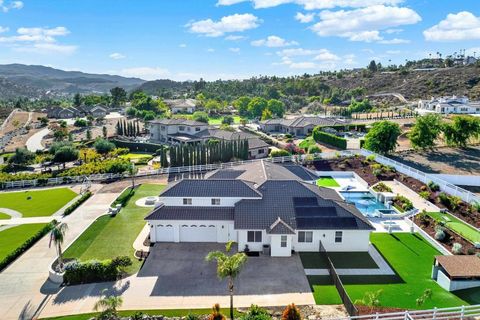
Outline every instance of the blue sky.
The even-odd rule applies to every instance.
[[[419,59],[440,51],[444,56],[466,48],[467,53],[480,55],[480,3],[476,0],[260,0],[26,0],[19,1],[0,0],[0,64],[13,63],[40,64],[68,70],[136,76],[146,79],[169,78],[177,80],[246,78],[257,75],[292,75],[344,68],[364,67],[372,58],[385,64],[402,63],[407,59]]]

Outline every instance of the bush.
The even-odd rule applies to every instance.
[[[323,132],[321,127],[315,127],[313,131],[312,135],[315,141],[318,142],[322,142],[339,148],[343,150],[345,150],[347,146],[347,140],[325,132]]]
[[[461,244],[459,243],[454,243],[452,247],[452,251],[455,255],[459,255],[463,254],[463,248]]]
[[[22,254],[30,248],[40,239],[47,234],[53,229],[57,222],[54,220],[48,224],[34,235],[28,239],[20,246],[13,251],[8,254],[4,259],[0,261],[0,271],[1,271]]]
[[[91,197],[92,193],[89,191],[85,192],[80,198],[71,205],[65,209],[63,215],[66,216],[70,214],[83,203],[89,198]]]
[[[435,192],[440,191],[440,186],[432,181],[431,180],[428,184],[428,187],[431,191]]]
[[[439,227],[436,231],[434,238],[439,241],[441,241],[445,240],[446,236],[445,231],[440,228]]]
[[[442,204],[446,207],[451,210],[454,210],[458,208],[462,200],[461,199],[461,198],[455,196],[451,196],[443,192],[439,194],[439,199]]]
[[[270,153],[270,157],[278,157],[289,156],[291,155],[288,151],[283,149],[278,149],[280,150],[275,150]]]
[[[200,111],[195,111],[192,116],[192,120],[205,123],[208,123],[209,119],[208,113]]]
[[[115,144],[105,139],[97,139],[94,144],[94,147],[97,152],[101,154],[106,154],[114,150],[115,148]]]
[[[124,190],[117,199],[113,202],[112,207],[114,207],[118,204],[121,204],[124,208],[130,199],[135,193],[135,189],[129,188],[128,188]]]
[[[282,314],[282,320],[301,320],[301,316],[299,311],[297,307],[292,303],[285,308]]]
[[[264,309],[256,305],[252,305],[249,309],[246,314],[240,317],[241,320],[268,320],[272,319],[272,318],[268,312]]]
[[[475,248],[471,247],[467,249],[467,254],[470,255],[474,255],[476,251]]]
[[[395,206],[403,212],[404,211],[408,211],[413,209],[413,203],[407,198],[401,195],[397,195],[393,200]]]
[[[162,145],[160,144],[141,142],[137,142],[123,141],[114,139],[110,141],[115,144],[117,148],[127,148],[132,152],[144,152],[153,153],[157,151],[158,149],[162,147]]]
[[[212,311],[210,315],[208,316],[208,320],[225,320],[225,317],[222,315],[219,304],[217,303],[212,307]]]
[[[86,262],[80,262],[76,260],[65,264],[65,272],[64,279],[65,283],[69,285],[87,283],[109,281],[117,280],[123,273],[123,268],[133,264],[130,258],[126,256],[114,258],[113,260],[100,261],[94,260]]]
[[[308,147],[308,152],[306,153],[311,154],[320,153],[322,152],[321,148],[315,145],[313,145]]]
[[[424,199],[428,199],[430,195],[430,192],[428,191],[422,191],[420,192],[419,193],[420,197],[422,197]]]
[[[127,171],[130,167],[130,163],[128,160],[117,158],[113,159],[109,159],[99,162],[101,161],[86,163],[81,165],[67,170],[59,174],[60,177],[71,176],[90,175],[94,174],[115,173],[122,173]]]
[[[381,183],[376,184],[373,188],[374,191],[379,192],[392,192],[392,189],[384,183],[383,182],[379,182]]]
[[[87,127],[88,125],[88,124],[87,120],[83,119],[76,119],[74,123],[74,126],[79,127]]]

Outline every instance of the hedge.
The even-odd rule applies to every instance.
[[[68,207],[65,210],[63,214],[65,216],[69,215],[70,214],[78,207],[83,203],[89,198],[91,197],[92,193],[89,191],[85,192],[80,198]]]
[[[65,266],[64,282],[69,285],[71,285],[98,282],[113,281],[117,280],[124,273],[123,268],[130,266],[132,262],[131,258],[127,256],[122,256],[109,260],[100,261],[94,260],[84,262],[80,262],[76,260],[66,263]]]
[[[339,148],[343,150],[347,149],[347,141],[345,138],[341,138],[331,134],[324,132],[318,127],[313,130],[313,131],[312,135],[315,141],[318,142],[322,142]]]
[[[144,152],[154,153],[163,146],[160,144],[141,142],[121,141],[123,140],[112,139],[111,142],[112,142],[119,148],[127,148],[131,151],[135,151]]]
[[[129,187],[122,192],[112,204],[111,206],[114,207],[116,207],[116,205],[121,204],[122,208],[123,206],[124,208],[130,199],[135,193],[135,189],[133,189]]]
[[[336,130],[355,130],[359,132],[366,132],[366,124],[347,124],[345,125],[336,125],[326,126],[322,126],[322,128],[332,128]]]
[[[6,256],[3,260],[0,261],[0,272],[5,268],[22,254],[30,248],[40,239],[52,230],[58,221],[54,220],[48,224],[34,235],[28,239],[20,246],[12,252]]]

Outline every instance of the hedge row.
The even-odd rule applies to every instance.
[[[366,125],[364,124],[348,124],[344,125],[337,125],[325,126],[322,128],[332,128],[338,131],[339,130],[355,130],[359,132],[366,132]]]
[[[76,260],[67,263],[65,266],[64,282],[69,285],[109,281],[115,281],[124,274],[124,268],[132,265],[132,261],[130,257],[126,256],[120,256],[122,257],[117,257],[111,260],[107,260],[101,261],[93,260],[85,262],[80,262]]]
[[[24,243],[9,254],[2,260],[0,262],[0,272],[5,268],[22,254],[30,248],[40,239],[48,233],[53,229],[57,222],[58,221],[54,220],[48,224],[34,235],[25,241]]]
[[[65,209],[63,215],[66,216],[70,214],[78,207],[83,203],[89,198],[91,197],[92,193],[89,191],[85,192],[80,198],[71,205]]]
[[[111,142],[112,142],[117,146],[115,147],[124,148],[128,148],[131,152],[136,151],[143,152],[154,153],[163,146],[160,144],[141,142],[121,141],[123,140],[112,139]]]
[[[343,150],[347,149],[347,141],[345,138],[341,138],[331,134],[321,131],[321,129],[317,127],[313,130],[313,134],[312,135],[315,141],[318,142],[322,142],[339,148]]]

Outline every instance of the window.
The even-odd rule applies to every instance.
[[[187,131],[191,131],[191,128],[189,127],[187,127]]]
[[[313,232],[311,231],[299,231],[298,234],[298,242],[301,243],[312,243],[313,241]]]
[[[185,127],[183,126],[179,126],[179,131],[184,131],[185,129]]]
[[[335,243],[341,243],[342,241],[343,232],[341,231],[336,231],[335,234]]]
[[[165,131],[166,127],[165,126],[161,126],[161,131]]]
[[[247,234],[247,242],[262,242],[262,231],[248,231]]]
[[[220,199],[218,198],[212,198],[211,201],[211,205],[220,205]]]
[[[201,128],[197,127],[195,129],[196,132],[199,132]]]
[[[264,154],[265,150],[263,149],[259,149],[258,152],[258,154]]]
[[[286,248],[287,246],[287,237],[286,235],[282,235],[281,238],[281,243],[280,243],[282,248]]]
[[[192,199],[190,198],[183,198],[183,205],[192,205]]]

